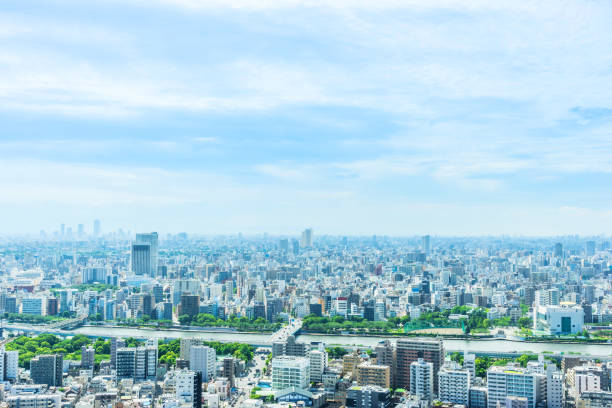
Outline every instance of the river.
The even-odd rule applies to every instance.
[[[575,353],[598,356],[612,356],[612,345],[598,344],[579,344],[541,343],[510,341],[501,339],[483,340],[465,340],[445,339],[444,343],[446,350],[460,351],[464,350],[486,352],[515,352],[522,353],[527,352],[540,353],[544,352],[561,353]],[[200,338],[211,341],[231,342],[236,341],[259,345],[267,344],[270,334],[248,333],[214,332],[183,330],[160,330],[123,327],[111,328],[105,327],[85,326],[71,331],[76,334],[83,334],[91,336],[100,336],[170,338]],[[373,346],[388,337],[344,336],[320,335],[299,335],[299,341],[304,342],[323,342],[328,345],[349,346]]]

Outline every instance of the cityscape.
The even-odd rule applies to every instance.
[[[612,0],[0,0],[0,408],[612,408]]]
[[[469,407],[473,408],[522,407],[609,407],[612,402],[612,237],[563,236],[546,238],[495,237],[457,238],[436,236],[400,237],[380,236],[358,237],[319,235],[310,227],[292,236],[253,235],[199,236],[186,233],[167,234],[105,231],[99,219],[89,227],[61,225],[56,231],[29,238],[3,238],[0,248],[2,335],[2,371],[8,407],[292,407]]]

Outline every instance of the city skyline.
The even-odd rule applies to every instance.
[[[523,2],[385,1],[372,4],[349,0],[333,3],[280,1],[271,3],[222,1],[61,1],[44,4],[4,1],[0,18],[3,54],[0,60],[0,112],[4,129],[0,141],[0,233],[36,233],[63,223],[75,225],[100,217],[109,226],[127,226],[132,230],[196,231],[212,234],[235,231],[289,233],[310,224],[315,230],[338,234],[441,234],[450,235],[523,234],[528,235],[599,234],[612,230],[610,178],[612,171],[612,97],[605,85],[612,82],[609,35],[612,4],[601,2]]]

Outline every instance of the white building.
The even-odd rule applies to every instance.
[[[475,354],[469,353],[466,351],[464,351],[464,360],[463,364],[464,368],[468,370],[470,373],[470,378],[472,379],[476,377],[476,375]]]
[[[432,401],[434,394],[434,381],[433,364],[425,361],[419,357],[418,361],[415,361],[410,364],[410,394],[417,396],[421,400],[428,401]]]
[[[17,378],[18,374],[18,368],[19,352],[15,350],[16,351],[6,351],[3,347],[0,350],[0,380],[5,381]]]
[[[469,370],[461,368],[456,364],[450,364],[442,367],[438,374],[438,385],[439,399],[444,402],[450,402],[457,404],[469,405],[469,389],[471,385],[471,374]]]
[[[322,343],[320,348],[309,352],[310,366],[310,382],[322,382],[322,375],[326,368],[328,363],[328,355],[324,348]]]
[[[19,395],[9,396],[5,399],[9,407],[10,408],[62,408],[61,399],[61,394],[28,394],[26,395]]]
[[[585,392],[596,392],[601,390],[601,380],[599,376],[591,372],[585,373],[576,373],[574,376],[574,394],[577,398],[580,395]]]
[[[563,373],[556,370],[556,366],[549,364],[547,372],[547,380],[546,384],[547,388],[547,408],[563,408],[564,404],[564,377]]]
[[[285,356],[280,356],[272,359],[272,388],[276,390],[281,390],[294,387],[304,390],[308,389],[310,377],[310,359],[305,357]]]
[[[195,345],[190,347],[189,357],[190,369],[194,371],[199,371],[202,375],[202,381],[207,382],[214,376],[216,368],[216,353],[214,349],[207,346]]]
[[[45,305],[46,303],[44,298],[40,297],[26,297],[21,300],[21,314],[38,315],[45,315]]]
[[[201,398],[201,389],[202,383],[200,373],[190,370],[179,370],[175,377],[175,392],[176,400],[181,404],[189,404],[195,406],[198,398]]]
[[[527,398],[528,404],[528,408],[535,408],[537,404],[545,398],[546,390],[546,376],[539,374],[529,372],[528,370],[516,365],[510,364],[506,366],[492,366],[487,372],[488,402],[488,408],[496,408],[498,403],[504,404],[507,397],[523,397]]]
[[[533,329],[537,331],[543,331],[551,335],[577,334],[583,330],[584,318],[584,312],[581,306],[535,306],[533,319],[534,323]]]

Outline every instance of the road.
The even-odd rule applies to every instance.
[[[302,319],[292,319],[289,325],[283,327],[276,332],[272,334],[269,340],[269,343],[272,343],[276,341],[285,341],[290,335],[294,335],[302,326]]]
[[[252,387],[253,388],[261,381],[269,382],[271,378],[263,376],[263,369],[265,366],[265,361],[267,354],[256,353],[252,361],[241,377],[236,377],[235,382],[237,392],[229,399],[231,400],[225,402],[224,407],[240,407],[244,401],[249,398]]]

